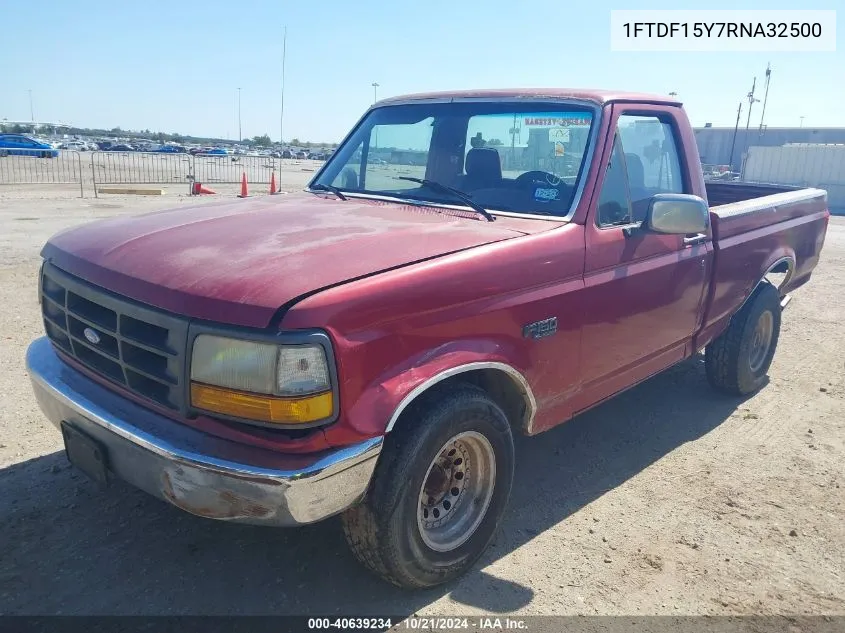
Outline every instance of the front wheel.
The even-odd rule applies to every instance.
[[[720,336],[707,346],[705,354],[705,364],[708,381],[715,388],[734,395],[746,395],[758,390],[764,383],[778,344],[781,321],[780,295],[771,283],[764,283],[741,310],[733,317],[729,326]]]
[[[345,512],[342,518],[346,538],[356,558],[372,571],[393,584],[407,588],[424,588],[444,583],[464,573],[487,548],[502,518],[510,493],[514,464],[514,451],[510,425],[504,412],[483,390],[471,385],[462,385],[423,398],[393,432],[388,435],[370,490],[363,503]]]

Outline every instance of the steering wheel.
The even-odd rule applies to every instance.
[[[550,187],[557,187],[561,185],[566,185],[562,178],[552,173],[540,170],[534,170],[525,172],[517,177],[514,182],[518,187],[522,188],[541,183],[545,186]]]

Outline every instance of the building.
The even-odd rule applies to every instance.
[[[701,162],[706,165],[731,165],[731,171],[737,172],[741,171],[743,157],[749,146],[781,146],[789,144],[845,144],[845,128],[777,127],[764,127],[762,132],[756,127],[749,129],[747,133],[742,125],[736,132],[736,139],[734,144],[735,127],[705,127],[694,130]],[[731,153],[732,145],[734,145],[732,160]]]
[[[845,144],[788,144],[779,147],[751,146],[743,171],[743,180],[750,182],[775,183],[803,187],[814,187],[828,191],[828,204],[832,211],[839,213],[845,211]]]

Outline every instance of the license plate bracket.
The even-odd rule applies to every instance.
[[[82,471],[93,480],[104,486],[109,483],[106,451],[97,441],[67,422],[61,422],[61,429],[64,440],[66,456],[71,463]]]

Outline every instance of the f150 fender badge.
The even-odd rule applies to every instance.
[[[101,339],[98,333],[93,329],[87,326],[83,331],[85,338],[92,344],[96,345],[100,343]]]
[[[552,335],[557,332],[558,325],[558,321],[557,317],[552,317],[523,326],[523,337],[526,338],[539,339]]]

